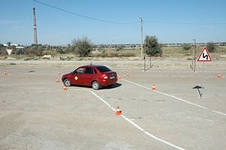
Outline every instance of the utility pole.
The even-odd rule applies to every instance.
[[[143,59],[144,58],[143,53],[143,21],[142,17],[139,17],[141,25],[141,59]]]
[[[193,70],[195,73],[196,69],[196,39],[193,39],[194,43],[193,48]]]
[[[35,8],[33,8],[33,21],[34,35],[34,44],[38,45],[36,44],[38,44],[37,35],[37,30],[36,21],[36,17]]]

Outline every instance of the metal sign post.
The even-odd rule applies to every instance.
[[[199,56],[197,60],[197,62],[202,62],[204,67],[204,63],[207,62],[212,62],[212,60],[209,53],[207,48],[206,47],[204,48],[203,49]],[[193,89],[197,89],[199,93],[200,99],[202,96],[202,94],[200,90],[201,88],[205,88],[200,86],[196,85],[198,86],[193,87]]]

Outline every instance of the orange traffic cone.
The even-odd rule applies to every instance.
[[[129,73],[127,71],[126,76],[129,77]]]
[[[63,88],[64,91],[67,91],[67,87],[65,85]]]
[[[118,105],[115,113],[117,116],[121,115],[122,112],[121,111],[119,107]]]
[[[156,87],[154,83],[152,86],[152,90],[155,91],[156,89]]]
[[[222,77],[220,73],[218,73],[217,78],[221,78]]]
[[[118,78],[119,80],[122,79],[120,75],[118,75]]]
[[[59,80],[60,79],[56,78],[56,82],[59,82]]]

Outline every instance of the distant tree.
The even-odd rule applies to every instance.
[[[15,54],[16,52],[16,47],[17,46],[13,45],[9,47],[12,49],[12,54]]]
[[[80,39],[75,39],[72,43],[72,50],[81,57],[84,57],[89,56],[93,48],[93,45],[87,37]]]
[[[8,47],[11,47],[11,42],[7,42]]]
[[[64,49],[60,47],[57,47],[56,50],[57,53],[61,54],[65,54],[66,53]]]
[[[44,49],[45,51],[45,46],[43,46],[40,44],[36,45],[38,44],[32,44],[32,45],[25,48],[24,49],[24,53],[30,56],[42,56],[43,54]]]
[[[0,55],[6,55],[5,46],[2,44],[0,44]]]
[[[158,42],[158,38],[157,40],[156,36],[146,36],[144,43],[144,49],[147,55],[152,56],[162,56],[162,50],[160,44]]]
[[[212,42],[208,42],[207,44],[207,48],[209,52],[215,52],[216,51],[216,47],[214,43]]]
[[[184,50],[190,50],[192,47],[192,45],[187,43],[184,43],[182,46]]]
[[[125,46],[124,45],[121,45],[117,46],[116,52],[117,51],[119,51],[125,48]]]

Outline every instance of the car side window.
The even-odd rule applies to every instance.
[[[92,68],[91,67],[87,67],[85,71],[85,74],[93,74]]]
[[[81,74],[84,73],[85,68],[78,68],[76,71],[77,74]]]

